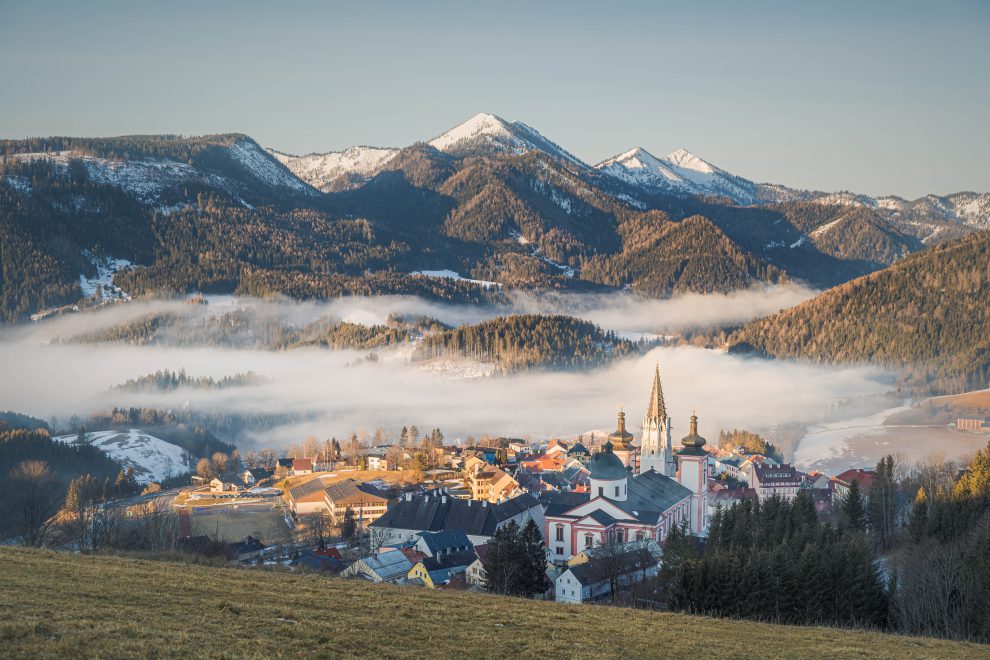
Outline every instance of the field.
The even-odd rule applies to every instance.
[[[990,390],[979,390],[956,395],[934,397],[921,401],[918,405],[896,415],[886,421],[890,424],[939,424],[943,425],[954,424],[959,417],[972,417],[977,418],[990,417]]]
[[[285,536],[288,531],[281,510],[274,505],[274,500],[266,503],[239,505],[235,508],[231,506],[215,506],[190,509],[192,534],[203,534],[230,541],[237,541],[249,535],[267,542]]]
[[[793,627],[589,606],[570,606],[464,593],[430,591],[347,580],[110,557],[93,557],[0,547],[0,648],[4,657],[185,657],[373,656],[380,657],[740,657],[987,658],[990,647],[962,643],[823,628]]]

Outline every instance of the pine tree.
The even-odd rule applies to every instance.
[[[355,536],[357,529],[357,521],[354,512],[351,507],[348,506],[345,510],[340,528],[341,530],[341,537],[344,539],[350,539]]]
[[[849,492],[844,499],[841,507],[843,522],[848,528],[858,531],[865,530],[866,512],[858,481],[853,479],[849,488]]]

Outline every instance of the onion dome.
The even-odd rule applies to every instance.
[[[618,414],[618,423],[616,431],[608,436],[608,440],[616,451],[628,451],[634,438],[634,436],[625,429],[625,414],[621,410]]]
[[[683,448],[680,453],[702,453],[706,451],[704,448],[707,440],[698,434],[697,425],[698,419],[696,415],[692,414],[690,421],[690,433],[681,440]]]
[[[601,451],[594,453],[589,464],[590,474],[590,480],[611,481],[625,479],[628,474],[625,467],[622,462],[613,452],[613,446],[611,442],[606,442]]]

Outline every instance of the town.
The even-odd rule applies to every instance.
[[[128,526],[152,529],[158,549],[203,556],[252,568],[285,570],[433,589],[487,591],[574,603],[607,602],[649,607],[656,604],[668,537],[691,539],[702,548],[713,532],[723,535],[728,513],[752,515],[798,502],[816,517],[865,530],[873,491],[892,486],[889,470],[849,469],[837,474],[805,473],[782,461],[778,449],[758,436],[744,431],[723,432],[715,443],[698,435],[698,416],[690,415],[687,435],[675,442],[658,364],[653,376],[638,438],[627,429],[626,413],[619,410],[613,433],[537,443],[511,438],[484,437],[468,445],[445,444],[440,428],[422,436],[416,427],[403,427],[398,444],[361,444],[355,436],[348,442],[308,440],[290,448],[283,458],[270,449],[201,459],[191,485],[164,490],[152,483],[139,494],[116,499],[103,493],[84,494],[86,483],[73,483],[67,504],[57,517],[65,547],[94,551],[113,548]],[[880,516],[893,528],[910,520],[903,497],[893,497]]]

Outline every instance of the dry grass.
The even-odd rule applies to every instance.
[[[7,657],[179,657],[366,656],[389,657],[736,657],[987,658],[990,647],[833,629],[788,627],[590,606],[568,606],[464,593],[438,592],[345,580],[112,557],[89,557],[0,547],[0,655]]]

